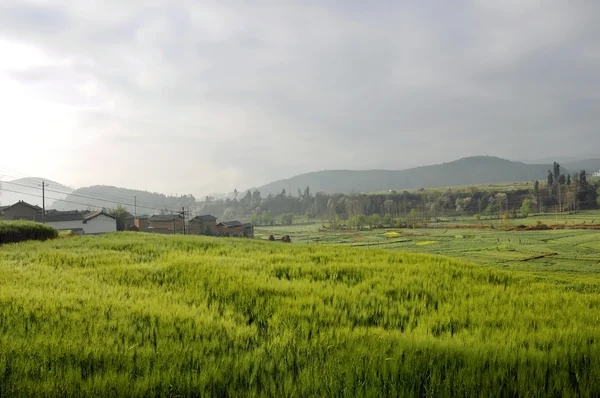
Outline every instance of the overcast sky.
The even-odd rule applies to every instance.
[[[485,154],[517,159],[596,154],[600,144],[600,0],[353,1],[285,1],[51,0],[0,0],[0,169],[49,178],[71,186],[106,184],[177,194],[190,193],[197,195],[247,188],[308,171],[330,169],[403,168]]]

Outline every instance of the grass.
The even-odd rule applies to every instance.
[[[449,395],[524,396],[590,396],[600,394],[600,340],[598,283],[591,280],[585,289],[577,284],[557,283],[525,273],[475,266],[458,259],[414,253],[361,249],[336,245],[289,245],[276,242],[124,233],[24,243],[0,247],[0,396],[143,396],[147,395],[348,396],[445,396]],[[437,241],[422,248],[440,248],[443,239],[423,237],[423,241]],[[580,243],[594,251],[597,244],[590,237]],[[476,241],[465,234],[455,242]],[[416,237],[406,246],[416,248]]]

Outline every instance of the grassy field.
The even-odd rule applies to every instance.
[[[584,277],[600,275],[600,230],[586,229],[567,229],[577,225],[583,226],[600,223],[600,211],[587,211],[575,214],[558,216],[549,214],[542,214],[515,220],[509,220],[508,228],[520,225],[536,225],[538,221],[548,225],[568,226],[566,229],[554,229],[543,231],[506,231],[501,220],[483,220],[479,223],[471,217],[449,220],[445,223],[431,224],[431,228],[421,229],[380,229],[356,231],[329,231],[322,229],[321,223],[303,225],[260,227],[256,228],[257,239],[265,239],[272,234],[277,238],[289,233],[294,244],[332,244],[356,247],[395,249],[407,252],[416,252],[445,255],[463,259],[483,265],[507,269],[537,273],[545,276],[553,274],[561,278],[576,276]],[[478,223],[484,228],[478,230]]]
[[[377,249],[368,250],[337,245],[300,245],[244,240],[120,233],[102,236],[65,238],[53,241],[0,246],[0,396],[140,396],[144,395],[355,396],[515,396],[590,396],[600,394],[600,296],[595,272],[589,272],[587,284],[556,282],[525,273],[484,267],[445,257]],[[441,237],[413,237],[406,247],[433,247],[441,244]],[[477,238],[462,237],[474,244]]]

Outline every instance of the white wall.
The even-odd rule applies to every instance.
[[[72,221],[66,221],[50,222],[46,222],[46,226],[47,225],[54,228],[58,230],[69,230],[79,228],[84,228],[84,225],[82,220],[74,220]]]
[[[115,219],[101,214],[89,220],[84,225],[83,220],[52,222],[47,222],[46,224],[58,230],[69,230],[79,228],[83,228],[85,234],[98,234],[112,232],[117,232],[117,223]]]
[[[117,232],[117,220],[102,214],[95,217],[90,220],[88,220],[86,224],[82,224],[85,234],[95,234],[113,232]]]

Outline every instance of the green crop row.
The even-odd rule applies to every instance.
[[[0,221],[0,244],[11,243],[15,243],[30,240],[42,240],[52,239],[58,237],[58,232],[53,228],[43,224],[29,221]]]
[[[592,396],[600,394],[600,298],[598,294],[569,289],[536,277],[474,265],[440,256],[324,245],[286,245],[275,242],[124,233],[95,237],[83,237],[0,247],[0,396],[169,396],[482,396]]]

